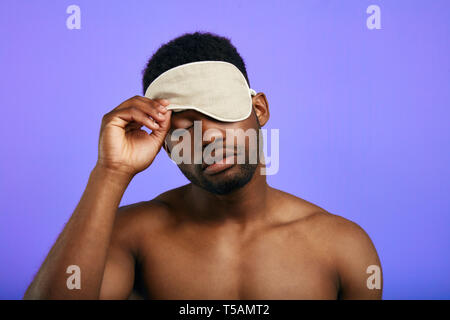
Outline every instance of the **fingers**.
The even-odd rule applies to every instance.
[[[162,142],[165,138],[166,135],[170,128],[170,119],[172,111],[170,110],[168,110],[165,115],[165,119],[161,122],[159,124],[160,128],[158,130],[154,130],[152,133]]]
[[[146,113],[139,108],[133,106],[117,110],[114,111],[105,115],[103,119],[103,126],[110,125],[116,126],[125,129],[127,125],[133,122],[138,123],[139,125],[147,127],[151,130],[155,130],[159,129],[159,125]]]
[[[156,121],[160,121],[164,120],[164,114],[168,111],[162,104],[157,101],[159,100],[153,100],[145,97],[139,96],[135,96],[125,101],[120,105],[113,110],[125,109],[131,106],[136,107],[146,113],[150,116]]]
[[[167,131],[170,124],[170,116],[171,112],[164,107],[170,103],[166,100],[158,99],[153,100],[145,97],[136,96],[125,101],[103,117],[103,125],[109,124],[118,126],[124,128],[131,122],[135,122],[146,127],[155,132],[159,130],[162,133]]]

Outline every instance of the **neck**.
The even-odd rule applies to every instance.
[[[196,218],[205,222],[216,222],[220,223],[231,222],[244,225],[251,221],[255,222],[266,218],[268,206],[268,201],[271,190],[270,186],[266,183],[266,176],[260,174],[260,169],[261,165],[258,165],[256,170],[251,180],[244,186],[225,195],[220,195],[209,192],[193,184],[189,184],[189,191],[192,199],[196,199],[193,203]]]

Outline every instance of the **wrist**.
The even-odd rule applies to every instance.
[[[98,161],[91,173],[100,176],[118,183],[123,183],[128,184],[133,178],[135,174],[131,171],[129,167],[119,166],[115,166],[113,167],[105,165]]]

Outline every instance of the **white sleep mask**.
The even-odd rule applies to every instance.
[[[251,113],[252,107],[252,96],[256,95],[255,91],[249,88],[248,84],[243,74],[234,64],[223,61],[199,61],[181,65],[168,70],[157,77],[148,87],[145,93],[145,97],[152,99],[167,99],[170,103],[167,108],[176,112],[193,109],[219,121],[232,122],[240,121],[248,118]]]

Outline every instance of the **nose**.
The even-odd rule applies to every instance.
[[[212,120],[206,119],[202,119],[202,130],[203,144],[203,148],[204,148],[209,144],[214,142],[218,142],[221,140],[225,140],[225,133],[226,131],[223,124],[219,121]]]

